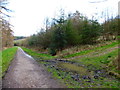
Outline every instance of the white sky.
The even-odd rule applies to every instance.
[[[91,16],[96,14],[94,13],[99,13],[99,15],[108,8],[109,14],[111,14],[113,13],[117,15],[118,9],[118,1],[120,0],[108,0],[104,2],[98,3],[90,3],[88,2],[97,1],[104,1],[102,0],[9,0],[10,3],[9,4],[8,8],[9,8],[14,11],[14,12],[10,14],[12,17],[10,20],[11,24],[15,27],[13,29],[15,37],[16,36],[29,36],[35,33],[40,30],[41,27],[43,27],[44,21],[46,17],[48,17],[53,18],[57,16],[55,15],[58,15],[60,9],[62,8],[64,9],[66,13],[71,12],[73,13],[74,12],[77,10],[81,13],[82,13],[89,17],[89,18],[93,17]],[[103,19],[100,19],[100,21],[103,21]]]

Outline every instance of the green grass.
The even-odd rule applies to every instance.
[[[94,74],[92,71],[91,76],[90,73],[88,72],[85,74],[90,76],[92,77],[90,78],[95,82],[88,82],[89,80],[81,78],[80,77],[80,82],[78,82],[72,78],[71,77],[71,76],[77,74],[72,72],[73,71],[64,71],[59,69],[58,71],[57,69],[52,67],[51,69],[51,66],[47,66],[48,73],[49,72],[51,72],[53,76],[54,77],[61,80],[61,82],[62,82],[69,88],[118,88],[119,83],[120,84],[118,80],[109,78],[101,77],[99,78],[101,79],[96,79],[92,78],[93,73]],[[70,67],[70,69],[77,71],[75,70],[76,66],[74,66],[72,65],[73,68],[72,69],[70,65]],[[67,67],[68,65],[64,67],[63,68],[69,68],[69,67]],[[80,76],[82,75],[82,72],[79,73],[81,73]],[[81,70],[80,68],[78,72]],[[46,64],[45,62],[44,64]]]
[[[33,51],[30,49],[22,47],[23,50],[30,55],[34,57],[39,58],[43,60],[45,60],[54,59],[55,57],[56,56],[52,56],[47,54],[38,53],[34,51]]]
[[[71,60],[77,62],[79,62],[77,63],[81,62],[85,65],[88,66],[86,65],[91,65],[95,67],[97,69],[99,69],[103,67],[101,66],[105,66],[109,63],[114,60],[114,58],[118,56],[118,50],[119,49],[115,50],[106,54],[102,55],[103,56],[91,57],[84,58],[80,59],[82,58]]]
[[[0,54],[2,54],[2,62],[1,61],[0,63],[2,63],[1,66],[2,64],[2,75],[3,77],[8,68],[12,60],[13,60],[17,50],[17,47],[12,47],[14,48],[9,48],[5,50],[3,50]]]
[[[48,72],[51,72],[53,76],[54,77],[61,80],[61,83],[63,83],[69,88],[82,88],[78,85],[80,84],[72,79],[70,74],[69,73],[70,73],[72,72],[66,72],[68,73],[68,74],[67,75],[65,71],[59,70],[59,71],[54,68],[48,67],[47,68]]]
[[[67,69],[65,70],[67,71],[71,71],[76,72],[80,74],[82,73],[82,75],[86,75],[87,73],[87,69],[83,68],[85,67],[78,66],[74,64],[66,63],[60,63],[59,62],[58,67],[63,68]]]
[[[81,67],[83,68],[73,65],[75,64],[62,63],[58,63],[58,65],[62,67],[59,68],[65,68],[65,71],[60,70],[56,70],[55,68],[48,67],[48,71],[52,73],[54,77],[55,77],[61,80],[70,88],[79,88],[84,87],[89,88],[87,87],[91,86],[91,88],[118,88],[119,83],[120,84],[118,80],[113,78],[110,78],[100,77],[99,81],[98,79],[94,79],[92,78],[94,73],[92,73],[96,70],[100,70],[105,69],[107,70],[106,66],[107,66],[109,62],[113,61],[114,59],[118,54],[118,50],[114,50],[114,51],[108,53],[100,56],[98,57],[90,57],[77,60],[76,62],[83,62],[81,63],[87,68]],[[80,74],[81,75],[89,75],[92,79],[94,82],[95,83],[90,83],[85,80],[86,79],[82,79],[81,78],[80,83],[72,79],[70,75],[70,72],[76,72]],[[86,71],[87,69],[91,71],[91,72]],[[86,66],[90,65],[90,67],[86,67]],[[74,59],[73,61],[75,61]],[[66,70],[67,69],[69,70]]]
[[[117,38],[120,38],[120,36],[117,36]]]
[[[95,73],[96,70],[110,70],[110,69],[114,70],[115,67],[110,68],[106,66],[116,58],[118,54],[118,49],[116,49],[107,53],[103,54],[101,54],[97,56],[89,57],[91,56],[85,57],[74,59],[70,59],[70,61],[72,61],[80,65],[77,66],[76,64],[60,62],[57,62],[57,64],[52,64],[51,62],[47,62],[45,61],[48,60],[53,59],[56,57],[50,55],[42,54],[35,52],[29,49],[23,48],[23,50],[29,54],[34,57],[39,57],[45,59],[47,59],[46,60],[40,61],[42,60],[39,60],[41,64],[45,65],[48,71],[48,72],[52,73],[53,77],[57,78],[58,79],[62,82],[69,88],[118,88],[120,83],[119,83],[118,79],[113,78],[115,77],[108,78],[110,77],[104,77],[100,76],[99,79],[95,79],[94,77]],[[103,51],[102,52],[106,51],[106,49],[113,48],[117,46],[118,44],[118,42],[111,42],[113,43],[104,46],[95,48],[90,50],[84,50],[78,53],[76,53],[64,56],[66,58],[77,56],[89,54],[91,54],[91,52],[96,55],[100,53],[99,51]],[[81,77],[80,76],[80,82],[77,81],[70,76],[77,75],[75,74],[79,74]],[[91,79],[94,82],[87,82],[90,80],[84,79],[82,77],[83,76],[87,76],[85,75],[89,75]],[[107,74],[107,71],[104,73],[100,73],[103,74]],[[97,54],[95,53],[98,52]],[[82,68],[81,66],[82,64]],[[91,72],[88,72],[89,71]]]
[[[75,53],[64,56],[64,58],[69,58],[81,55],[84,55],[97,50],[101,50],[101,51],[105,49],[113,47],[118,45],[118,42],[114,42],[111,44],[100,47],[94,48],[95,49],[86,50]]]
[[[0,52],[0,79],[2,76],[2,52]]]

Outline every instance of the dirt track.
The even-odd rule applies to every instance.
[[[25,54],[24,51],[20,48],[18,48],[18,50],[14,60],[12,61],[11,66],[10,66],[8,71],[5,76],[2,83],[3,83],[3,88],[61,88],[66,87],[60,83],[56,80],[53,79],[49,73],[45,71],[45,70],[42,66],[38,65],[38,63],[31,57]]]

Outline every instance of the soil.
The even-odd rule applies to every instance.
[[[35,61],[32,57],[28,55],[20,48],[18,48],[18,50],[14,59],[11,63],[11,64],[5,76],[2,81],[2,87],[5,88],[65,88],[66,86],[61,83],[61,82],[56,79],[50,76],[52,75],[46,71],[43,66],[42,66]]]

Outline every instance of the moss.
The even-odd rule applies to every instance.
[[[87,74],[87,70],[83,67],[72,64],[68,63],[59,63],[58,66],[59,67],[66,69],[68,71],[76,72],[80,74],[86,75]]]

